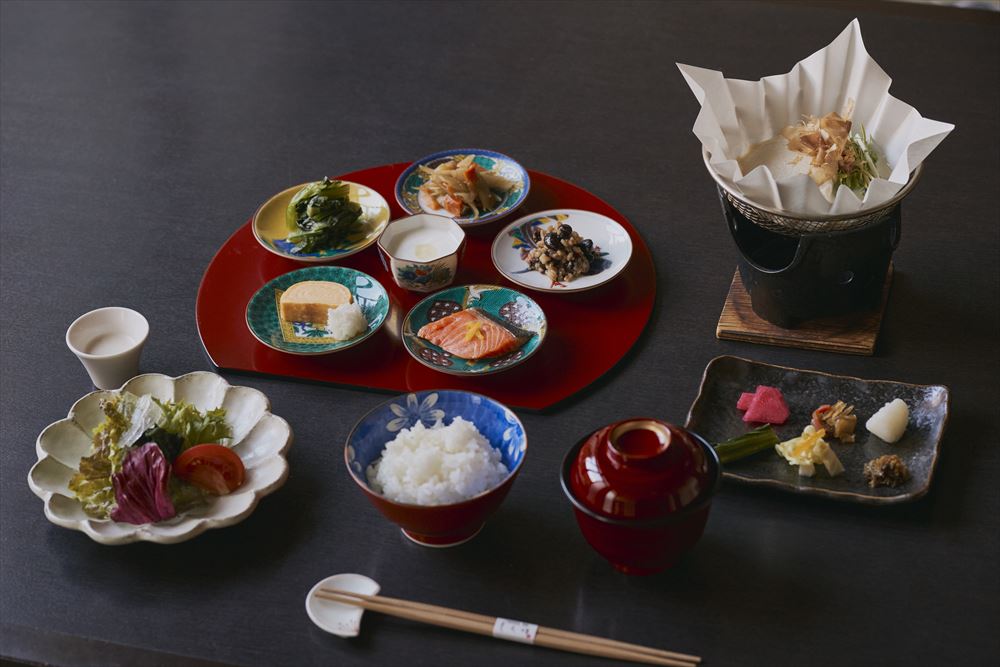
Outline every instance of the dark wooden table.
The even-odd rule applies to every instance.
[[[609,664],[373,616],[359,640],[343,641],[313,627],[302,608],[307,588],[327,574],[355,570],[381,581],[385,593],[702,654],[710,664],[988,664],[1000,655],[1000,515],[998,209],[1000,186],[998,20],[988,13],[879,4],[657,3],[307,4],[285,3],[2,3],[2,187],[0,424],[2,657],[58,664],[426,665]],[[265,197],[290,184],[468,144],[503,150],[530,166],[575,182],[611,202],[639,228],[653,251],[658,273],[657,309],[633,353],[596,385],[550,415],[522,414],[532,442],[528,463],[503,507],[479,537],[462,547],[440,551],[412,546],[364,501],[343,469],[341,444],[357,418],[385,398],[374,393],[246,376],[229,378],[263,390],[296,431],[289,482],[242,524],[175,546],[103,546],[49,523],[25,481],[37,434],[89,389],[88,378],[62,341],[66,327],[78,314],[103,305],[127,305],[144,312],[152,327],[142,370],[178,374],[207,367],[193,318],[196,289],[212,254]],[[691,129],[698,107],[673,62],[693,63],[747,79],[782,71],[831,39],[859,15],[869,51],[894,78],[893,94],[957,129],[934,154],[906,206],[896,277],[876,357],[862,358],[717,341],[713,332],[737,259]],[[702,542],[682,565],[662,575],[636,579],[617,574],[582,541],[557,482],[563,452],[587,430],[630,414],[650,414],[682,423],[707,361],[725,353],[829,372],[951,386],[954,403],[937,476],[929,496],[907,507],[860,507],[724,485]]]

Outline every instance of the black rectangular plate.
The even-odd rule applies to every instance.
[[[800,435],[818,406],[841,400],[854,406],[858,419],[855,444],[843,444],[834,439],[828,439],[846,471],[833,479],[818,465],[814,478],[799,476],[798,467],[789,464],[775,452],[763,452],[725,466],[723,477],[741,483],[773,487],[792,492],[822,496],[841,501],[875,504],[888,504],[912,501],[927,493],[939,455],[941,440],[948,416],[949,390],[942,385],[918,385],[889,381],[868,380],[766,364],[731,356],[720,356],[710,361],[704,373],[699,393],[688,414],[686,427],[714,445],[750,430],[735,405],[742,392],[753,392],[759,384],[776,387],[782,392],[791,414],[786,424],[773,427],[782,441]],[[879,408],[896,397],[902,399],[910,409],[909,425],[900,441],[891,445],[868,433],[863,425]],[[901,486],[870,488],[863,477],[864,462],[884,454],[897,454],[910,470],[911,479]]]

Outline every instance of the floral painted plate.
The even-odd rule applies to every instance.
[[[36,440],[37,461],[29,472],[28,481],[31,490],[44,501],[45,516],[51,522],[62,527],[83,532],[96,542],[113,545],[142,541],[170,544],[190,539],[209,529],[233,525],[248,517],[262,498],[281,487],[289,474],[285,455],[294,438],[286,420],[271,413],[268,397],[256,389],[231,385],[219,375],[202,370],[175,377],[154,373],[139,375],[126,382],[120,389],[91,392],[75,402],[66,417],[47,426]],[[123,391],[139,396],[148,394],[160,400],[184,401],[203,411],[226,408],[225,419],[232,432],[230,448],[241,457],[246,470],[245,483],[230,494],[211,498],[208,504],[187,510],[168,520],[140,525],[89,516],[69,488],[70,480],[79,469],[81,458],[91,455],[93,430],[105,419],[100,402]]]
[[[355,346],[370,337],[385,321],[389,308],[389,300],[386,290],[377,280],[362,272],[344,267],[329,266],[304,268],[281,275],[267,283],[255,293],[247,305],[246,320],[251,333],[264,345],[280,351],[298,355],[316,355],[332,353]],[[293,284],[309,280],[337,282],[347,287],[361,308],[368,323],[367,331],[354,338],[342,341],[330,337],[325,329],[310,323],[282,321],[279,315],[278,301],[282,293]]]
[[[483,224],[502,218],[512,212],[523,203],[530,189],[530,178],[526,170],[517,162],[504,154],[483,149],[466,148],[443,151],[429,155],[416,161],[405,169],[396,181],[395,188],[396,201],[410,214],[427,213],[442,215],[440,210],[432,210],[422,204],[419,188],[426,181],[426,177],[418,171],[420,166],[434,167],[456,156],[474,155],[475,162],[485,169],[494,171],[505,178],[514,182],[514,186],[504,194],[499,205],[490,211],[482,212],[477,216],[455,217],[454,221],[463,226],[471,226]]]
[[[610,218],[593,212],[571,209],[554,209],[536,213],[520,218],[503,229],[494,240],[491,253],[493,264],[505,277],[521,286],[540,291],[558,293],[577,292],[595,288],[608,282],[616,276],[627,266],[632,254],[632,242],[627,231],[618,223]],[[561,223],[568,224],[583,238],[592,240],[597,259],[590,267],[590,271],[567,283],[558,282],[529,267],[525,259],[534,244],[531,239],[536,230],[541,230],[543,234]]]
[[[350,186],[350,199],[361,204],[363,211],[358,228],[334,248],[311,253],[292,253],[293,244],[285,240],[289,233],[285,219],[286,209],[293,196],[309,183],[301,184],[287,189],[273,196],[258,209],[253,218],[252,227],[255,238],[265,249],[280,256],[303,262],[327,262],[345,258],[367,248],[375,242],[389,221],[390,209],[385,199],[375,190],[353,182],[346,181]]]
[[[436,293],[419,302],[405,317],[402,324],[402,340],[408,352],[423,365],[448,374],[464,376],[489,374],[505,370],[524,362],[540,347],[546,335],[547,323],[543,310],[532,299],[515,290],[498,286],[478,284],[452,287]],[[455,356],[436,345],[417,336],[417,332],[425,325],[458,311],[473,307],[477,308],[514,333],[520,333],[530,337],[519,349],[501,356],[475,360],[467,360]]]

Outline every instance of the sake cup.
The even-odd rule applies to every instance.
[[[112,389],[120,387],[125,381],[138,374],[140,356],[149,332],[149,325],[144,316],[133,310],[122,307],[104,307],[86,313],[77,318],[68,328],[66,334],[66,344],[85,367],[94,386],[100,389]]]

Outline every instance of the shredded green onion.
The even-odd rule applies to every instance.
[[[854,159],[853,167],[848,171],[839,171],[838,176],[838,185],[845,185],[859,194],[863,194],[872,180],[878,176],[877,168],[879,157],[862,124],[860,133],[855,133],[848,141],[846,150],[850,152]]]

